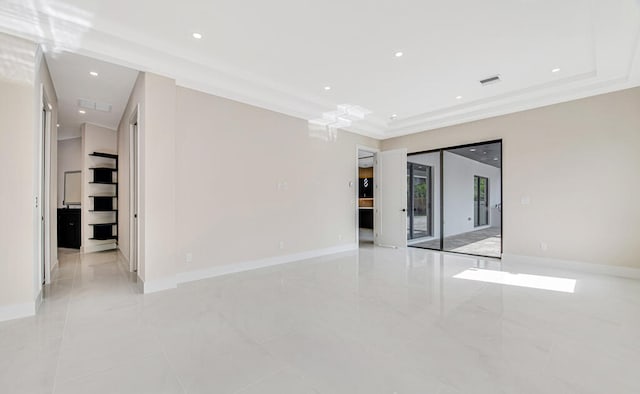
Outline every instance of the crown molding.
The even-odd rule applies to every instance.
[[[335,104],[319,96],[310,97],[302,92],[262,79],[255,75],[247,74],[221,64],[211,64],[211,60],[196,56],[183,57],[180,48],[173,48],[151,37],[135,37],[135,32],[127,31],[120,27],[102,28],[107,31],[97,30],[80,18],[73,18],[37,13],[38,22],[34,24],[33,15],[23,15],[15,10],[0,9],[0,31],[41,44],[49,51],[69,51],[146,72],[151,72],[175,79],[177,85],[307,120],[315,119],[323,113],[335,109]],[[594,63],[591,71],[545,84],[541,84],[505,94],[391,121],[375,115],[367,116],[364,120],[356,122],[345,130],[377,139],[385,139],[521,111],[623,89],[640,86],[640,23],[632,45],[627,53],[630,60],[624,73],[613,74],[601,66],[611,59],[603,58],[601,47],[609,44],[603,38],[599,40],[594,27]]]

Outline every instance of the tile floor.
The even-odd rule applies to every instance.
[[[485,256],[500,257],[501,253],[501,227],[490,227],[483,229],[460,234],[454,236],[446,237],[444,241],[444,249],[450,251]],[[414,247],[418,247],[436,249],[440,249],[440,238],[433,240],[411,244]]]
[[[171,291],[147,295],[136,294],[136,284],[113,252],[86,255],[64,254],[38,316],[0,323],[0,393],[236,393],[240,394],[291,393],[448,393],[640,393],[640,281],[524,266],[509,266],[509,271],[576,279],[574,294],[454,278],[459,273],[475,268],[500,269],[501,262],[444,254],[421,249],[391,250],[371,246],[352,252],[190,283]]]

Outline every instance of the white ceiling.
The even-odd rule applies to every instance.
[[[46,54],[47,62],[58,98],[59,114],[58,140],[81,137],[81,124],[87,122],[113,129],[117,128],[138,74],[136,70],[68,52],[51,52]],[[112,105],[111,111],[107,112],[82,108],[78,105],[80,99]],[[96,72],[99,76],[92,76],[89,72]],[[80,109],[84,110],[86,114],[79,114]]]
[[[75,0],[4,0],[0,6],[0,30],[42,42],[50,53],[67,50],[175,78],[178,84],[307,119],[314,119],[342,104],[358,105],[373,112],[363,121],[356,122],[348,129],[380,138],[411,133],[640,85],[640,6],[637,0],[463,0],[303,1],[297,0],[247,1],[184,0],[179,2],[150,0],[125,1]],[[504,81],[482,87],[478,80],[499,73]],[[192,39],[192,32],[203,33],[203,40]],[[404,56],[393,56],[399,50]]]

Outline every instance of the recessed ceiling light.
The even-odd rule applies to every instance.
[[[397,114],[392,114],[390,117],[391,120],[395,120],[397,118]]]
[[[192,33],[193,38],[197,39],[201,39],[203,37],[201,33],[194,32],[193,35]]]
[[[475,152],[477,150],[474,148],[469,149],[471,152]]]
[[[331,86],[326,86],[325,85],[324,90],[328,91],[331,90]]]
[[[485,151],[483,151],[483,154],[487,154],[487,152]]]
[[[401,57],[403,56],[403,52],[399,51],[395,53],[395,57]]]
[[[98,73],[94,71],[90,71],[89,74],[94,77],[97,77],[99,74]]]
[[[60,126],[60,124],[55,125],[59,128]]]
[[[459,100],[463,98],[463,96],[456,96],[456,99]]]
[[[496,161],[499,159],[496,157],[494,157],[493,160]]]
[[[81,114],[85,114],[87,112],[84,110],[79,110],[78,112]]]
[[[551,73],[556,73],[560,71],[560,68],[555,68],[551,70],[553,72]]]

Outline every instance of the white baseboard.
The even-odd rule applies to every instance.
[[[117,251],[123,261],[124,262],[125,262],[127,266],[130,264],[129,259],[122,251],[118,245],[117,250]]]
[[[144,280],[140,277],[138,273],[136,273],[136,280],[137,278],[136,284],[138,293],[143,294],[144,294]]]
[[[165,278],[144,282],[144,293],[146,294],[169,289],[176,288],[179,284],[225,275],[278,265],[329,255],[356,250],[358,249],[358,245],[354,243],[353,244],[341,245],[328,248],[262,259],[241,262],[212,267],[200,270],[188,271],[180,273],[173,277]]]
[[[176,276],[161,278],[152,280],[144,281],[138,276],[138,279],[141,283],[142,288],[144,294],[148,294],[177,288]]]
[[[31,302],[4,306],[0,306],[0,321],[4,321],[26,317],[33,316],[36,314],[36,302],[35,301]]]
[[[636,279],[640,279],[640,269],[631,267],[609,265],[581,262],[577,261],[548,258],[509,254],[503,254],[502,259],[503,266],[513,264],[526,264],[542,266],[552,268],[597,274]]]
[[[89,253],[98,252],[117,249],[117,244],[115,243],[109,243],[105,244],[101,244],[88,246],[82,248],[82,253]]]
[[[43,288],[41,287],[34,301],[34,313],[37,313],[43,301]]]
[[[131,270],[131,265],[128,258],[124,255],[119,247],[117,247],[117,254],[118,254],[120,258],[118,260],[126,270],[128,272],[134,272],[132,271]]]

